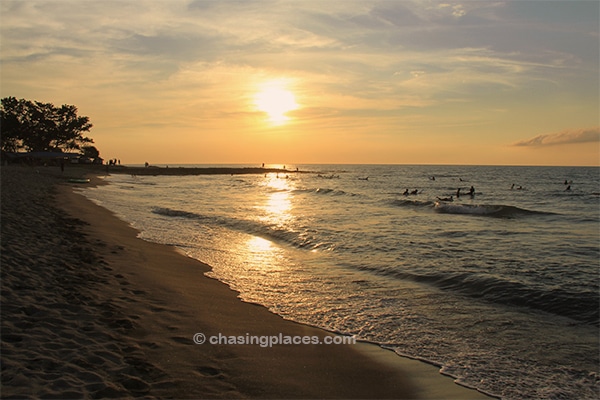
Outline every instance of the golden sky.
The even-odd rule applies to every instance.
[[[599,1],[588,1],[347,1],[184,1],[174,0],[80,1],[0,1],[0,95],[60,104],[74,104],[94,125],[90,133],[103,158],[120,158],[124,164],[241,163],[362,163],[544,165],[600,165],[599,92]]]

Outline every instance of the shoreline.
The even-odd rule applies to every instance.
[[[315,173],[310,171],[296,170],[289,170],[285,168],[251,167],[170,167],[147,166],[149,167],[136,167],[116,165],[86,165],[74,167],[77,168],[86,169],[92,174],[108,174],[112,173],[119,174],[126,174],[144,176],[178,176],[201,175],[237,175],[279,173],[283,174],[310,173]]]
[[[148,242],[136,237],[138,232],[109,211],[75,192],[57,168],[44,168],[2,167],[2,355],[7,369],[2,374],[3,397],[26,395],[54,397],[79,394],[94,397],[145,396],[195,398],[490,398],[483,394],[454,383],[451,378],[441,375],[435,366],[400,356],[375,344],[360,342],[355,345],[296,345],[260,346],[193,344],[194,333],[202,332],[207,336],[282,335],[327,338],[340,336],[320,329],[286,320],[259,305],[242,302],[237,293],[221,282],[205,276],[210,266],[185,256],[172,247]],[[27,240],[50,240],[45,251],[59,251],[41,260]],[[45,199],[44,184],[53,192],[49,218],[38,222]],[[40,286],[28,285],[29,297],[22,298],[24,277]],[[85,169],[66,169],[67,175],[90,173],[95,173]],[[22,264],[38,262],[38,269],[23,271]],[[28,324],[29,319],[39,324],[40,316],[43,321],[39,333]],[[21,233],[15,224],[25,224],[31,231]],[[22,199],[10,200],[20,186]],[[101,180],[90,175],[93,185]],[[37,367],[29,366],[31,360],[37,360]],[[62,264],[52,265],[55,256]],[[24,276],[43,272],[44,276]],[[12,238],[27,233],[33,236]],[[56,334],[49,339],[48,330]]]

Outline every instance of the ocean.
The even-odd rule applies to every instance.
[[[461,384],[504,399],[597,399],[600,387],[599,352],[600,168],[590,167],[428,166],[382,165],[287,165],[288,172],[250,175],[152,176],[109,175],[104,180],[110,184],[81,190],[84,195],[113,212],[139,230],[144,240],[173,245],[189,256],[212,265],[209,275],[232,286],[244,301],[261,304],[285,318],[377,343],[399,354],[431,363]]]

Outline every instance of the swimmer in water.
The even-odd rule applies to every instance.
[[[442,198],[438,197],[436,198],[440,201],[447,202],[453,202],[453,197],[451,196],[448,198]]]

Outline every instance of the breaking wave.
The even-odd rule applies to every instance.
[[[434,203],[434,209],[436,212],[450,214],[462,214],[486,216],[501,217],[509,218],[511,217],[531,215],[553,215],[553,213],[538,211],[534,211],[521,208],[515,206],[503,205],[482,205],[460,204],[452,204],[440,201]]]
[[[200,221],[204,224],[221,226],[241,232],[262,237],[266,239],[294,246],[300,249],[313,250],[333,250],[335,246],[333,243],[320,240],[312,233],[307,230],[299,231],[288,229],[279,225],[272,225],[266,224],[260,221],[252,220],[240,219],[224,216],[211,216],[180,210],[176,210],[168,208],[157,207],[151,210],[155,214],[168,217],[181,218]]]
[[[476,298],[480,298],[497,303],[511,306],[531,308],[573,319],[577,321],[597,326],[600,324],[600,296],[597,289],[593,290],[568,291],[563,289],[557,288],[546,290],[521,283],[490,276],[463,272],[449,273],[417,274],[394,271],[382,271],[366,268],[378,274],[429,284],[442,289],[458,292]]]

